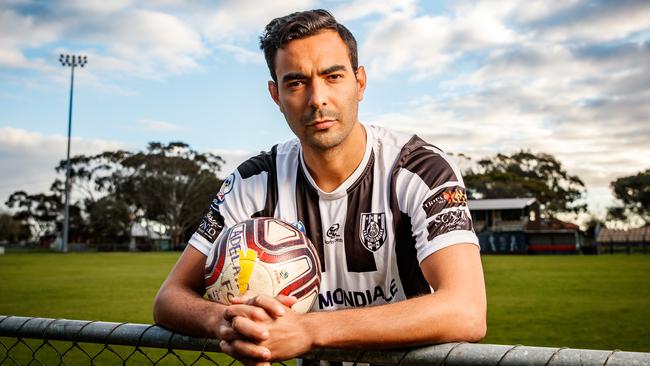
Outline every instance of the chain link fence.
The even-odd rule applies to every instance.
[[[237,362],[221,353],[216,339],[196,338],[175,333],[156,325],[6,316],[0,316],[0,365],[211,365],[228,366]],[[537,347],[458,343],[450,343],[413,349],[393,350],[365,350],[319,349],[304,355],[305,360],[328,360],[334,363],[347,362],[386,365],[540,365],[549,366],[558,365],[613,366],[617,365],[650,366],[650,353]],[[279,365],[290,365],[290,361]]]

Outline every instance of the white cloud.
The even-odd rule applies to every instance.
[[[29,59],[24,54],[22,49],[28,47],[37,47],[43,44],[56,40],[63,30],[63,25],[57,22],[49,21],[40,21],[34,17],[30,16],[23,16],[9,9],[6,9],[0,6],[0,66],[12,68],[34,68],[38,69],[40,65],[38,61]]]
[[[179,18],[172,15],[156,11],[146,10],[130,10],[113,17],[109,22],[96,21],[97,30],[83,37],[107,46],[109,50],[107,58],[117,61],[107,65],[116,65],[119,61],[122,65],[121,69],[127,69],[131,65],[133,71],[145,76],[155,75],[166,72],[175,73],[198,68],[198,59],[208,53],[198,32]]]
[[[441,73],[466,53],[493,47],[498,47],[518,41],[518,36],[498,17],[478,8],[473,8],[450,15],[419,15],[404,12],[399,15],[388,14],[374,24],[362,49],[362,59],[367,61],[372,74],[376,77],[392,73],[406,72],[411,73],[415,79],[427,78]]]
[[[520,24],[533,31],[539,39],[552,42],[560,42],[581,40],[586,41],[606,41],[625,37],[638,30],[650,27],[650,4],[646,1],[617,1],[613,2],[573,1],[562,4],[558,10],[557,6],[539,14],[535,17],[528,18],[529,22]],[[526,14],[528,5],[522,3],[514,13],[513,18],[521,12]]]
[[[247,0],[241,0],[239,1],[229,1],[220,3],[220,7],[208,8],[203,9],[205,16],[201,16],[201,21],[204,25],[203,29],[203,33],[207,39],[213,42],[218,43],[222,41],[231,42],[236,39],[247,38],[254,36],[259,36],[262,32],[266,24],[276,17],[286,15],[290,13],[309,9],[315,4],[314,0],[269,1]]]
[[[236,60],[241,63],[252,63],[263,64],[265,61],[263,54],[259,51],[251,51],[236,45],[225,43],[216,46],[218,49],[233,55]]]
[[[59,45],[59,49],[70,49],[76,53],[82,47],[93,62],[93,72],[100,74],[109,79],[124,73],[130,76],[150,78],[159,78],[168,74],[175,74],[199,68],[199,60],[209,53],[196,26],[189,24],[179,17],[162,11],[129,7],[129,1],[108,2],[102,1],[81,2],[44,3],[37,5],[42,9],[22,13],[9,8],[9,4],[0,5],[0,65],[17,68],[28,68],[44,71],[37,57],[25,57],[24,49]]]
[[[168,122],[144,118],[139,118],[141,119],[136,120],[136,123],[148,129],[153,130],[159,132],[170,132],[175,131],[181,128],[176,124]]]
[[[378,14],[385,17],[388,16],[396,18],[411,16],[416,12],[417,5],[415,0],[389,0],[383,1],[361,0],[357,0],[338,6],[333,12],[338,21],[344,23],[354,20]]]
[[[0,176],[4,177],[0,185],[0,206],[2,206],[11,193],[18,190],[24,190],[30,193],[48,192],[51,185],[57,175],[54,169],[60,161],[65,159],[66,155],[67,137],[62,135],[45,135],[41,133],[10,127],[0,127]],[[71,156],[82,154],[95,154],[103,151],[124,148],[123,143],[111,141],[95,139],[73,138],[71,142]]]

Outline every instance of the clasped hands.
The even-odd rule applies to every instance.
[[[309,333],[301,321],[303,316],[293,311],[290,307],[298,300],[293,296],[279,295],[275,298],[248,292],[244,295],[231,298],[231,304],[226,309],[218,329],[221,351],[247,365],[265,365],[272,361],[289,359],[309,351],[312,345]]]

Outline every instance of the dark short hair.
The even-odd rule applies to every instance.
[[[328,11],[321,9],[300,12],[296,12],[283,17],[273,19],[265,28],[264,32],[260,38],[260,47],[264,52],[265,58],[273,81],[277,82],[277,76],[275,70],[275,58],[278,49],[282,48],[285,44],[292,40],[304,38],[318,33],[323,30],[335,30],[347,46],[351,64],[354,71],[358,68],[357,42],[351,32],[343,25],[337,22],[335,18]]]

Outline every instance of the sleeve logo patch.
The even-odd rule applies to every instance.
[[[213,202],[214,204],[219,205],[224,202],[225,198],[226,195],[231,192],[232,189],[234,185],[235,180],[235,176],[234,174],[230,174],[224,181],[219,192],[217,193],[216,197]]]
[[[454,207],[461,207],[467,205],[467,197],[465,189],[461,187],[455,187],[453,188],[448,188],[430,197],[422,204],[422,208],[427,214],[427,218],[434,216],[446,209]]]
[[[467,199],[466,195],[464,191],[458,188],[457,188],[453,191],[447,191],[443,192],[443,198],[450,204],[463,204],[467,203]]]

